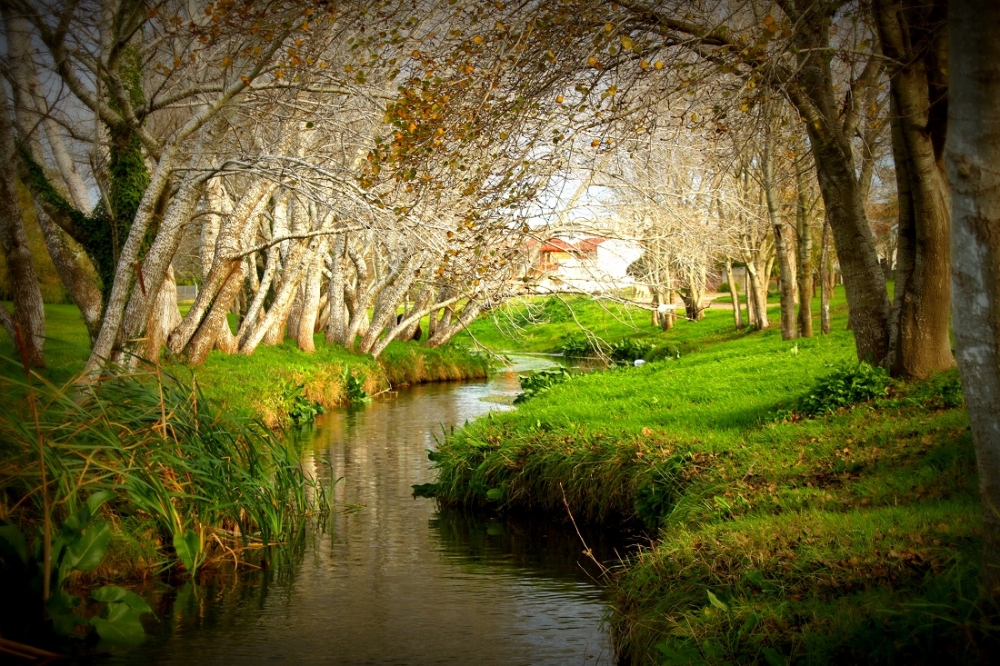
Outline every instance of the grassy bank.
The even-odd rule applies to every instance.
[[[574,378],[509,412],[478,420],[450,436],[433,456],[440,475],[434,491],[444,502],[563,512],[563,491],[577,520],[609,521],[638,516],[653,532],[655,543],[633,555],[614,577],[611,625],[616,649],[631,663],[897,663],[978,662],[995,643],[997,626],[975,603],[980,540],[974,454],[956,372],[944,373],[924,382],[891,384],[877,399],[814,418],[801,418],[801,399],[818,393],[817,382],[852,361],[854,350],[842,303],[837,304],[833,335],[785,342],[776,331],[733,334],[729,311],[709,311],[701,323],[680,322],[673,332],[629,333],[654,338],[659,346],[685,347],[681,357]],[[532,342],[540,348],[563,334],[539,325]],[[839,384],[825,391],[834,396],[845,388]]]
[[[489,371],[487,357],[467,351],[463,345],[450,345],[436,349],[428,349],[411,342],[394,342],[376,359],[324,343],[322,334],[317,334],[315,354],[302,353],[290,340],[274,347],[260,346],[253,356],[233,355],[213,351],[203,365],[190,369],[179,363],[165,361],[164,370],[184,376],[191,372],[204,395],[234,414],[259,418],[272,428],[289,423],[293,415],[304,414],[317,407],[329,408],[350,403],[352,383],[369,395],[408,384],[486,377]],[[65,384],[81,371],[89,353],[86,331],[76,307],[69,305],[46,305],[47,340],[45,354],[48,367],[41,373],[54,384]],[[17,376],[22,372],[10,340],[4,334],[0,339],[0,360],[0,375]]]

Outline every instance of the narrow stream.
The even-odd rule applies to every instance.
[[[432,481],[427,454],[443,431],[492,410],[505,410],[519,389],[514,372],[499,373],[491,381],[417,386],[362,407],[326,415],[315,431],[315,441],[305,463],[316,477],[333,486],[337,508],[323,529],[312,529],[301,547],[287,562],[273,562],[269,570],[196,587],[189,585],[164,596],[155,633],[142,647],[112,658],[117,663],[191,664],[196,663],[447,664],[611,664],[614,658],[601,622],[605,607],[601,589],[595,584],[596,566],[585,560],[579,539],[568,521],[487,516],[440,508],[430,499],[412,499],[411,485]],[[588,545],[609,562],[615,558],[610,545],[585,532]],[[551,361],[524,358],[515,370],[550,366]]]

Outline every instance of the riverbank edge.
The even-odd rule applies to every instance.
[[[348,385],[349,381],[371,398],[404,386],[424,383],[484,379],[490,375],[492,365],[488,356],[463,347],[448,345],[438,348],[427,348],[412,342],[392,342],[378,359],[317,341],[316,351],[310,354],[302,351],[289,341],[276,346],[259,348],[253,356],[233,355],[213,351],[203,365],[192,369],[185,366],[172,366],[192,373],[205,395],[228,410],[258,418],[271,429],[294,425],[296,411],[311,406],[327,410],[346,406],[352,402],[352,391]],[[354,389],[354,400],[364,397]]]
[[[999,636],[996,610],[976,602],[981,542],[981,524],[974,454],[956,370],[916,382],[894,384],[884,398],[814,419],[803,419],[788,409],[793,401],[756,405],[746,427],[713,429],[693,423],[682,432],[614,420],[631,418],[622,407],[627,392],[639,408],[688,388],[667,383],[672,370],[683,364],[662,360],[643,367],[578,378],[508,413],[478,420],[449,436],[431,456],[439,472],[437,483],[421,490],[448,504],[548,512],[609,526],[636,515],[654,527],[650,546],[628,557],[609,580],[611,637],[622,663],[823,663],[880,654],[888,661],[938,656],[959,663],[978,663]],[[684,359],[735,383],[767,380],[727,368],[754,356],[748,341],[756,339],[761,363],[789,364],[825,345],[843,346],[845,359],[853,347],[849,333],[784,343],[773,331],[752,334],[728,351],[723,341]],[[797,381],[783,388],[792,396],[809,392],[814,382]],[[587,402],[599,421],[577,420],[578,405]]]

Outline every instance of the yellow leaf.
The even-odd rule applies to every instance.
[[[634,43],[632,39],[628,36],[622,36],[621,39],[622,48],[627,51],[631,51],[634,47]]]
[[[644,59],[640,62],[640,66],[643,70],[648,69],[649,65],[649,61]]]
[[[562,95],[558,95],[555,100],[557,104],[562,104],[564,100],[564,98]]]
[[[654,68],[657,70],[661,70],[665,67],[663,62],[658,60],[654,64]]]
[[[472,41],[477,45],[482,45],[484,40],[481,36],[478,35],[474,37]]]
[[[596,147],[600,146],[601,142],[599,139],[596,139],[591,142],[591,146],[596,148]]]
[[[587,62],[591,67],[595,67],[595,68],[599,66],[599,64],[596,58],[592,56],[590,57],[589,57]]]

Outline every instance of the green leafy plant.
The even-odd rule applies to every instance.
[[[305,386],[301,384],[290,383],[286,385],[285,392],[287,398],[291,401],[292,405],[289,411],[289,418],[297,425],[304,425],[313,422],[317,416],[325,413],[324,407],[320,404],[310,399],[304,395]]]
[[[638,359],[643,359],[655,347],[651,342],[643,340],[636,340],[628,338],[623,338],[611,344],[609,351],[609,356],[617,363],[630,363]]]
[[[818,416],[833,412],[843,407],[847,407],[886,395],[890,382],[889,374],[882,368],[862,362],[857,365],[848,364],[842,365],[833,372],[820,380],[812,390],[797,403],[795,411],[804,416]]]
[[[44,604],[54,632],[63,636],[84,636],[92,628],[102,640],[117,644],[134,645],[145,639],[145,632],[139,619],[142,614],[154,614],[144,600],[134,593],[117,586],[105,586],[91,594],[91,601],[105,605],[99,614],[86,619],[76,612],[83,604],[83,599],[65,590],[70,574],[76,571],[87,573],[97,568],[105,557],[111,537],[110,524],[100,516],[100,508],[114,496],[109,491],[99,491],[90,495],[85,502],[76,501],[75,494],[67,504],[72,507],[51,538],[51,556],[50,573],[53,590]],[[40,529],[31,547],[21,530],[13,524],[0,525],[0,557],[4,587],[14,599],[37,595],[42,589],[45,575],[44,550],[44,535]]]
[[[346,395],[351,403],[366,403],[371,401],[371,397],[364,388],[364,378],[357,377],[351,374],[349,369],[345,368],[343,375],[344,386]]]
[[[518,379],[523,392],[514,398],[514,404],[520,404],[546,391],[552,386],[563,383],[571,378],[572,374],[568,372],[565,368],[561,367],[553,370],[544,370],[526,375],[519,375]]]

